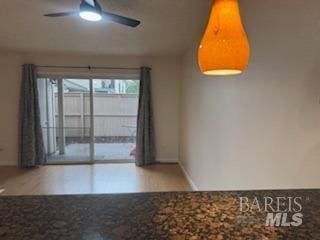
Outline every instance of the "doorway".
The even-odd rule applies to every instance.
[[[114,163],[129,162],[134,162],[135,154],[135,149],[136,129],[139,93],[139,79],[84,78],[57,77],[38,78],[39,98],[42,128],[48,164],[74,164],[102,162],[110,162]]]

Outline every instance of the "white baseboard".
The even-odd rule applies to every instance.
[[[179,163],[179,160],[176,158],[160,158],[156,160],[158,161],[156,162],[165,163]],[[17,163],[16,162],[8,161],[1,161],[0,159],[0,166],[17,166]],[[120,161],[115,161],[115,163],[117,163]]]
[[[160,158],[156,160],[158,161],[156,162],[165,163],[179,163],[179,160],[176,158]],[[0,159],[0,166],[17,166],[17,163],[12,161],[1,161]],[[118,162],[117,160],[116,162]]]
[[[156,160],[158,161],[156,162],[165,163],[179,163],[179,160],[176,158],[160,158]]]
[[[196,185],[191,178],[189,174],[186,170],[181,162],[178,162],[178,163],[184,174],[191,187],[193,191],[199,191],[198,187]]]

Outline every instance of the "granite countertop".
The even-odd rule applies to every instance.
[[[52,240],[56,239],[81,240],[103,240],[132,239],[136,240],[167,239],[175,239],[179,240],[188,239],[194,240],[201,239],[296,239],[320,239],[320,190],[296,190],[292,191],[254,191],[232,192],[199,192],[153,193],[119,194],[93,195],[38,196],[0,196],[0,240],[7,240],[15,239],[20,240]],[[253,207],[251,212],[240,212],[240,197],[252,201],[256,198],[259,203],[263,202],[267,196],[269,200],[280,198],[280,204],[288,213],[287,223],[292,220],[292,215],[299,212],[302,222],[301,226],[266,226],[266,217],[270,209],[265,213],[263,204],[258,208],[251,205],[241,205]],[[274,201],[270,206],[276,209],[277,205]]]

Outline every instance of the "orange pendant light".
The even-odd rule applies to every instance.
[[[207,75],[234,75],[242,73],[245,69],[249,61],[250,49],[248,40],[241,20],[238,0],[216,0],[213,5],[209,21],[198,51],[199,65],[202,72]]]

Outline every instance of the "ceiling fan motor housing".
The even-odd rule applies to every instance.
[[[91,12],[95,12],[101,14],[102,12],[102,10],[100,6],[96,2],[95,0],[94,2],[94,6],[91,5],[84,0],[83,0],[80,5],[80,12],[86,11]]]

